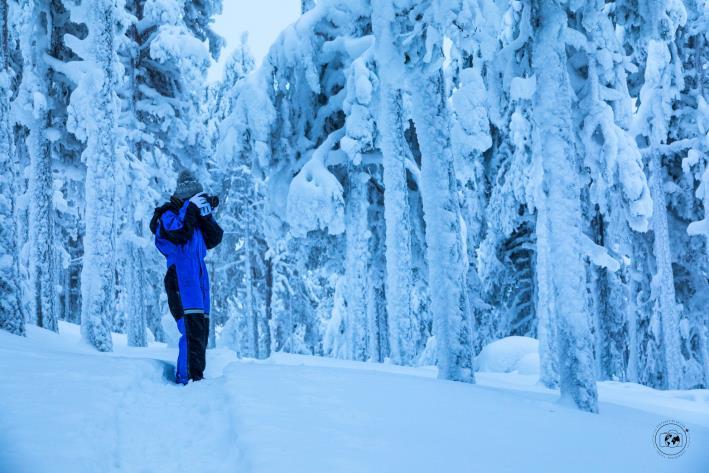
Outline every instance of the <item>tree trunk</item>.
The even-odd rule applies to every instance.
[[[27,102],[25,105],[32,108],[31,117],[25,125],[29,131],[26,140],[30,163],[28,191],[30,197],[28,226],[29,252],[30,305],[32,318],[38,326],[54,331],[58,331],[54,277],[55,271],[53,216],[53,183],[50,144],[44,132],[50,125],[50,88],[48,84],[48,72],[43,55],[47,53],[46,47],[50,34],[46,29],[51,23],[50,18],[43,18],[51,13],[41,10],[41,5],[29,2],[24,5],[24,21],[21,33],[21,47],[24,61],[22,84]]]
[[[347,291],[345,297],[347,312],[347,316],[345,325],[349,348],[349,356],[354,360],[365,361],[368,355],[367,344],[367,270],[369,258],[369,242],[370,234],[367,215],[368,207],[368,199],[367,190],[368,174],[353,170],[350,174],[350,190],[346,203],[345,215],[346,223],[346,240],[345,273]]]
[[[146,300],[144,292],[145,283],[144,278],[145,273],[143,249],[139,247],[133,242],[126,242],[129,247],[128,253],[130,260],[122,270],[126,279],[126,288],[128,301],[127,326],[127,337],[129,346],[138,347],[147,347],[146,320]]]
[[[566,68],[566,54],[562,28],[566,23],[566,13],[555,0],[540,0],[537,13],[539,25],[535,34],[533,66],[538,86],[534,99],[534,119],[533,154],[542,161],[541,206],[538,215],[538,227],[544,230],[537,235],[540,248],[539,257],[545,258],[542,275],[548,285],[551,309],[547,315],[556,323],[557,352],[559,371],[559,381],[562,398],[571,401],[580,409],[592,412],[598,412],[597,391],[594,376],[593,344],[589,316],[585,302],[586,294],[586,271],[578,241],[582,237],[581,230],[580,188],[572,132],[570,90]]]
[[[668,389],[680,389],[682,374],[682,355],[680,351],[679,309],[676,303],[674,280],[667,211],[661,158],[658,152],[654,152],[650,161],[650,184],[653,206],[652,230],[653,234],[653,246],[656,262],[656,273],[652,288],[654,304],[653,311],[661,322],[662,342],[665,360],[665,374],[664,387]]]
[[[118,112],[116,105],[116,80],[114,76],[115,58],[114,35],[114,2],[107,0],[102,0],[86,10],[88,27],[92,40],[89,56],[85,60],[96,65],[99,77],[95,78],[97,86],[93,93],[95,107],[91,110],[94,127],[88,130],[87,145],[84,155],[86,163],[86,206],[85,215],[86,233],[84,241],[84,263],[81,280],[83,305],[81,324],[83,337],[100,351],[112,351],[111,324],[115,310],[115,183],[116,123]],[[85,88],[90,84],[82,84]]]
[[[384,195],[384,213],[386,225],[386,293],[387,316],[389,333],[390,357],[395,364],[412,365],[416,354],[417,330],[410,306],[411,282],[411,226],[409,220],[405,160],[408,154],[404,134],[404,113],[401,92],[382,81],[381,92],[381,111],[379,121],[382,139]]]
[[[461,219],[456,180],[454,175],[449,135],[449,122],[442,70],[438,69],[427,74],[419,71],[412,71],[412,90],[413,114],[422,155],[421,180],[421,190],[426,226],[426,236],[433,321],[433,331],[437,341],[437,350],[439,378],[474,383],[473,362],[472,323],[465,292],[467,267],[462,238]]]

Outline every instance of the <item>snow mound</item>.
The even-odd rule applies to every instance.
[[[507,373],[516,371],[522,374],[539,374],[538,340],[532,338],[517,336],[511,336],[493,342],[485,346],[476,360],[477,362],[478,371]]]

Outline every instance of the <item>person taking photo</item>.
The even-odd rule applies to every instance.
[[[175,382],[182,384],[203,379],[206,362],[206,350],[209,332],[210,293],[209,278],[204,260],[208,251],[221,244],[223,231],[211,213],[219,202],[217,197],[204,194],[202,185],[191,172],[184,170],[179,174],[175,191],[168,202],[156,208],[150,223],[151,232],[155,235],[155,246],[166,257],[167,269],[164,281],[170,311],[176,321],[180,336],[178,347],[179,351],[176,368]]]

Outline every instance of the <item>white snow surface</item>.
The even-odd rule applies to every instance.
[[[239,360],[227,349],[209,350],[206,380],[183,387],[168,380],[176,350],[154,342],[147,348],[128,348],[124,336],[114,335],[114,353],[99,353],[80,341],[78,326],[60,323],[60,335],[29,326],[27,339],[0,332],[0,471],[10,473],[219,472],[480,472],[707,472],[709,466],[709,390],[659,391],[629,383],[599,382],[600,414],[590,414],[557,404],[558,392],[539,386],[536,375],[478,372],[476,385],[437,380],[435,368],[413,368],[294,355],[278,354],[265,361]],[[678,419],[690,429],[691,442],[684,455],[674,460],[662,458],[651,443],[656,426],[665,419]],[[503,342],[517,348],[532,345],[527,339]]]

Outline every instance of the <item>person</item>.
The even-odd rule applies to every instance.
[[[169,202],[156,208],[150,223],[151,232],[155,235],[155,246],[167,259],[167,270],[164,280],[169,309],[176,321],[180,334],[175,382],[186,385],[190,380],[197,381],[202,379],[206,365],[206,350],[209,333],[210,293],[208,273],[204,260],[208,250],[215,248],[222,241],[223,231],[212,215],[212,207],[218,206],[218,198],[205,195],[201,184],[190,171],[181,171],[178,176],[176,188]]]

